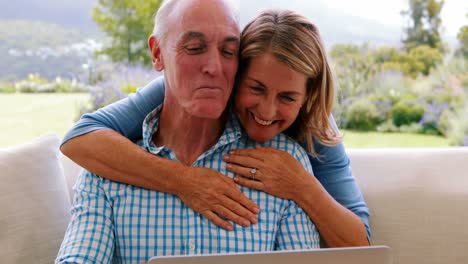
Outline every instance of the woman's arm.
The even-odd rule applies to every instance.
[[[141,137],[143,121],[147,114],[161,103],[164,95],[164,82],[163,78],[159,78],[127,98],[103,108],[93,113],[84,115],[66,136],[61,147],[62,152],[78,164],[90,171],[105,178],[124,183],[177,195],[191,208],[204,215],[214,223],[228,230],[233,228],[231,224],[218,216],[223,217],[244,226],[256,223],[258,209],[255,204],[242,194],[233,181],[217,172],[209,169],[188,167],[176,162],[167,160],[151,154],[141,149],[124,136],[134,139]],[[204,193],[195,193],[197,188],[192,186],[203,186]]]
[[[314,147],[320,158],[318,159],[309,154],[309,158],[313,167],[315,176],[330,195],[340,204],[359,217],[362,223],[364,224],[368,241],[371,241],[371,231],[369,223],[369,211],[355,178],[352,173],[350,162],[343,143],[338,144],[335,146],[326,146],[317,141],[314,141]],[[338,132],[338,127],[332,115],[330,121]]]
[[[363,246],[369,244],[367,239],[365,226],[359,217],[336,201],[327,191],[317,179],[307,172],[301,164],[288,153],[280,150],[269,148],[257,148],[255,149],[245,149],[235,150],[229,155],[225,156],[225,161],[228,162],[227,169],[242,176],[234,178],[236,182],[244,186],[260,190],[282,198],[294,200],[309,216],[315,224],[327,246],[333,247],[356,246]],[[253,180],[249,168],[258,168]]]
[[[327,245],[331,247],[346,246],[357,246],[368,245],[370,240],[370,230],[368,222],[369,213],[358,186],[351,172],[347,156],[342,143],[332,147],[315,142],[314,146],[319,156],[320,160],[308,155],[316,177],[312,177],[289,153],[267,148],[261,148],[254,150],[236,150],[233,155],[229,155],[227,161],[232,165],[227,168],[245,177],[235,178],[236,182],[244,186],[265,191],[273,195],[296,201],[313,220]],[[250,171],[244,167],[252,167],[259,168],[254,181],[250,180]],[[240,164],[242,167],[234,166]]]
[[[316,223],[326,244],[331,247],[360,246],[365,246],[369,245],[369,233],[366,225],[368,222],[368,210],[360,191],[349,169],[349,161],[342,145],[327,148],[328,157],[323,156],[322,163],[322,167],[318,166],[314,167],[314,171],[317,178],[312,177],[302,186],[306,191],[296,197],[297,201],[317,223]],[[338,173],[340,166],[347,166],[346,175]],[[341,163],[346,159],[346,164]],[[344,156],[339,158],[340,154]]]

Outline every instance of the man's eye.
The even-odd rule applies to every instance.
[[[237,53],[234,51],[226,49],[223,49],[222,52],[223,53],[225,57],[230,58],[237,56]]]
[[[202,45],[187,45],[186,47],[185,45],[185,50],[190,54],[195,54],[202,53],[205,49],[206,48]]]

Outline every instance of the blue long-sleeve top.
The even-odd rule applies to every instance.
[[[102,108],[92,113],[83,115],[80,119],[65,136],[62,144],[73,138],[77,137],[96,130],[107,129],[113,130],[132,140],[136,140],[140,138],[142,134],[142,124],[147,114],[161,104],[164,98],[164,77],[159,77],[126,98]],[[342,143],[334,146],[326,146],[317,141],[314,141],[314,147],[321,160],[308,153],[311,164],[314,169],[315,176],[327,191],[336,201],[353,212],[361,219],[365,226],[368,240],[370,241],[371,233],[369,223],[369,211],[354,177],[351,170],[350,161],[346,153]],[[336,126],[335,120],[331,118],[333,123]]]

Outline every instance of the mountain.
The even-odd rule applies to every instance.
[[[56,75],[74,70],[70,62],[76,62],[75,68],[79,65],[86,64],[93,51],[102,41],[104,34],[100,32],[91,18],[91,10],[98,0],[19,0],[13,1],[1,0],[0,15],[0,57],[0,79],[9,75],[8,79],[23,77],[28,71],[44,73],[48,77],[52,78]],[[384,25],[368,19],[338,12],[321,0],[288,0],[285,7],[285,0],[240,0],[239,8],[240,10],[242,27],[262,9],[276,7],[292,9],[302,13],[317,25],[328,49],[335,43],[369,43],[373,45],[388,45],[397,47],[401,45],[402,29],[396,26]],[[23,54],[33,55],[38,57],[24,57],[30,64],[20,59]],[[61,61],[67,62],[68,67],[59,67]],[[76,49],[80,47],[87,47],[81,53]],[[453,39],[447,39],[451,44],[457,42]],[[76,48],[70,49],[66,47],[71,45]],[[98,43],[92,41],[88,39],[95,39]],[[60,54],[53,53],[58,50]],[[19,68],[21,73],[17,74]],[[53,69],[50,65],[54,65]]]
[[[25,0],[15,1],[1,0],[0,16],[0,20],[15,20],[38,21],[56,24],[66,28],[72,29],[86,35],[94,35],[99,34],[99,31],[91,18],[91,12],[92,8],[97,2],[97,0]]]
[[[89,63],[92,58],[95,51],[100,48],[100,44],[94,40],[76,30],[65,28],[61,26],[44,22],[38,22],[19,20],[0,20],[0,65],[0,79],[5,80],[16,80],[25,78],[31,73],[37,73],[46,78],[51,79],[60,76],[72,79],[76,78],[82,69],[82,65]]]
[[[261,10],[267,8],[280,6],[281,7],[296,10],[308,17],[317,24],[320,29],[327,46],[337,43],[353,42],[357,43],[368,42],[379,44],[396,45],[400,42],[401,32],[400,28],[384,25],[358,17],[354,17],[347,14],[342,14],[324,4],[320,1],[316,0],[302,1],[304,0],[288,0],[287,7],[284,0],[240,0],[241,25],[243,26]],[[97,2],[97,0],[36,0],[8,1],[4,0],[0,9],[0,20],[16,20],[39,21],[51,23],[75,30],[83,34],[92,36],[99,34],[99,30],[92,20],[90,15],[92,8]]]
[[[364,18],[352,16],[348,14],[340,13],[320,1],[314,0],[305,1],[301,0],[289,0],[286,7],[283,0],[262,0],[250,1],[242,0],[240,3],[241,25],[243,26],[257,14],[261,10],[268,8],[286,8],[294,10],[302,14],[307,17],[318,26],[325,43],[328,46],[338,43],[363,43],[368,42],[374,45],[382,45],[399,46],[401,37],[401,29],[397,27],[381,24]]]

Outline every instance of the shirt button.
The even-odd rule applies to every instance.
[[[189,244],[189,248],[191,253],[193,253],[195,249],[195,243],[192,241],[190,241]]]

